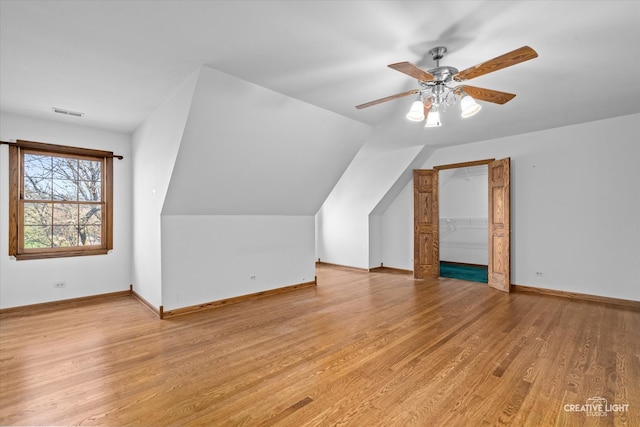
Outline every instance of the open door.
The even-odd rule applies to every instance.
[[[489,286],[505,292],[510,292],[510,159],[506,158],[489,162],[489,207],[488,230],[489,235],[488,282]]]
[[[440,273],[439,264],[439,223],[438,200],[438,172],[434,170],[414,170],[413,178],[414,186],[414,279],[438,278]]]

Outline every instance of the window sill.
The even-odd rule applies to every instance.
[[[23,253],[14,255],[15,259],[19,261],[23,260],[44,259],[54,258],[73,257],[83,256],[100,255],[105,255],[110,251],[107,249],[93,249],[91,250],[71,250],[44,252]]]

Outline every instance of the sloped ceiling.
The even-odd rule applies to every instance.
[[[314,215],[371,131],[372,127],[206,67],[201,68],[197,82],[162,212],[166,215],[179,214],[205,215]]]
[[[336,114],[374,126],[384,124],[396,128],[398,137],[388,144],[452,145],[640,112],[640,79],[635,78],[640,67],[640,2],[624,1],[327,1],[0,1],[0,110],[131,133],[201,64]],[[412,79],[385,66],[390,63],[408,60],[427,68],[431,66],[424,53],[436,45],[446,45],[451,52],[442,63],[463,69],[524,45],[534,47],[540,58],[472,80],[474,85],[515,93],[517,97],[505,106],[486,104],[481,113],[462,122],[451,109],[442,128],[429,130],[403,119],[411,100],[406,98],[358,111],[355,105],[416,87]],[[86,113],[82,119],[53,115],[52,106]]]

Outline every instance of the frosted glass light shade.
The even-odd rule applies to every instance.
[[[425,127],[429,128],[430,127],[440,127],[441,125],[439,112],[437,110],[433,111],[433,109],[427,116],[427,120],[425,126]]]
[[[474,115],[480,111],[482,107],[471,97],[471,96],[467,95],[462,98],[460,102],[461,108],[461,117],[466,118],[470,117]]]
[[[414,101],[409,112],[407,113],[406,118],[411,121],[420,121],[424,120],[425,116],[424,115],[424,105],[422,101],[418,100],[417,100],[415,101]]]

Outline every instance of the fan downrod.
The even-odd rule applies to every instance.
[[[436,84],[439,83],[447,83],[451,81],[453,77],[458,71],[456,68],[448,66],[440,66],[440,60],[443,58],[447,51],[447,47],[442,46],[431,48],[428,52],[436,63],[436,67],[427,71],[434,76]]]

